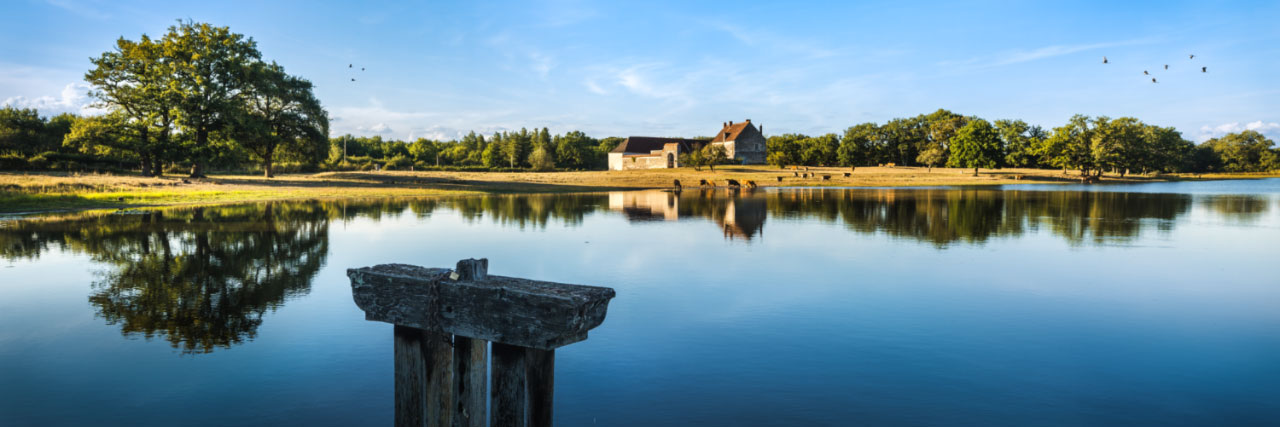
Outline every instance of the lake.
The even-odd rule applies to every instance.
[[[562,195],[502,195],[437,199],[280,203],[0,219],[0,425],[390,425],[393,413],[392,325],[367,321],[353,302],[346,269],[393,262],[450,268],[459,258],[488,257],[492,274],[611,287],[617,291],[605,321],[584,341],[557,350],[555,415],[558,425],[1255,425],[1280,423],[1280,179],[1122,185],[1046,185],[972,188],[687,190],[678,195],[657,191]]]

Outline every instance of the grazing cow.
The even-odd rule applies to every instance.
[[[757,188],[757,184],[752,180],[748,180],[747,182],[746,180],[746,187],[749,189],[755,189]]]
[[[846,172],[842,175],[846,178],[850,178],[851,177],[851,173],[850,172]]]
[[[733,179],[727,179],[726,182],[727,186],[732,188],[736,188],[741,187],[740,183],[737,181]]]
[[[800,176],[798,172],[793,172],[793,177],[798,177]]]
[[[680,181],[677,179],[675,180],[674,181],[674,187],[677,191],[678,190],[682,189],[682,185]]]
[[[808,171],[809,170],[807,166],[803,167],[804,172],[805,171]]]
[[[891,168],[892,168],[896,167],[896,163],[891,163],[893,162],[886,164],[886,167]]]
[[[700,187],[705,187],[710,185],[708,181],[704,179],[703,179],[701,180],[700,181]]]
[[[1016,180],[1020,180],[1024,179],[1024,175],[1018,174],[1020,175],[1015,175],[1014,178]]]
[[[824,174],[823,176],[822,174],[822,180],[825,181],[829,181],[831,177],[832,176],[828,174]]]
[[[778,176],[776,177],[778,182],[782,182],[784,178],[783,176]]]

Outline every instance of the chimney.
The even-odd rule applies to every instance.
[[[750,119],[746,119],[745,122],[749,124],[751,123],[751,120]]]

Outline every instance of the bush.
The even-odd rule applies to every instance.
[[[42,154],[31,157],[27,161],[28,167],[32,170],[43,170],[47,168],[49,164],[48,159]]]
[[[12,154],[0,155],[0,170],[9,170],[13,171],[22,170],[27,170],[29,167],[28,161],[20,155]]]
[[[402,169],[406,169],[413,164],[411,160],[405,156],[401,155],[398,155],[386,161],[384,165],[385,169],[389,170]]]

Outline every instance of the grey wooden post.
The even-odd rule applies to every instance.
[[[552,420],[554,381],[554,366],[555,350],[542,350],[531,348],[526,348],[526,365],[529,406],[530,410],[529,417],[531,427],[548,427],[552,425]]]
[[[490,395],[491,399],[491,422],[493,426],[526,426],[528,419],[528,396],[526,366],[526,349],[522,347],[503,344],[494,342],[493,345]]]
[[[564,284],[488,275],[486,259],[459,261],[454,270],[391,264],[348,270],[355,302],[365,313],[366,319],[395,324],[397,425],[481,426],[485,425],[485,342],[492,342],[492,376],[488,384],[492,411],[491,426],[548,426],[552,423],[555,348],[587,339],[587,331],[603,323],[609,301],[617,294],[610,288]]]
[[[422,352],[422,331],[416,328],[396,325],[394,329],[395,391],[395,425],[400,426],[424,426],[426,422],[426,392],[427,384],[425,369],[426,360]]]
[[[454,336],[454,397],[456,405],[456,412],[454,416],[454,425],[460,427],[484,427],[486,423],[486,377],[488,345],[488,341],[460,336]]]

